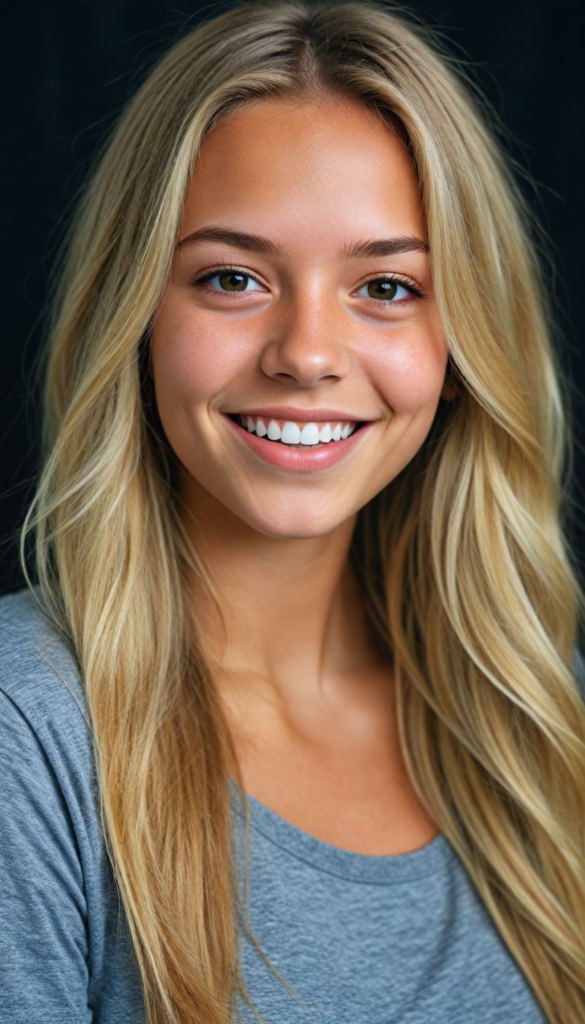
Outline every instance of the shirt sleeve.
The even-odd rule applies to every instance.
[[[90,1024],[93,1018],[88,1002],[88,958],[87,913],[83,874],[75,833],[59,782],[39,738],[21,711],[9,697],[0,692],[0,764],[2,795],[0,826],[0,893],[2,958],[0,993],[0,1019],[3,1024]]]

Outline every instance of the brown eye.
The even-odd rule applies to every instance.
[[[249,279],[248,275],[235,271],[228,270],[222,272],[217,275],[219,285],[222,290],[233,292],[236,291],[245,291],[247,287]]]
[[[399,286],[395,281],[384,279],[376,279],[369,281],[366,287],[368,296],[379,300],[389,300],[394,299],[397,293]]]

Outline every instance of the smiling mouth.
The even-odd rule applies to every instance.
[[[363,425],[355,421],[337,420],[322,422],[297,422],[290,420],[282,420],[244,414],[235,414],[230,417],[242,428],[266,440],[291,448],[303,450],[313,450],[346,439]]]

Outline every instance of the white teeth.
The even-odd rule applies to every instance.
[[[281,439],[284,444],[297,444],[301,443],[301,431],[297,424],[288,420],[284,425],[282,429]],[[269,438],[270,436],[270,429],[269,431]]]
[[[306,445],[315,445],[319,443],[320,437],[318,425],[314,423],[307,423],[300,433],[300,443]],[[284,431],[283,433],[283,441],[284,439]]]
[[[349,437],[355,430],[357,424],[346,422],[344,426],[338,421],[333,428],[330,422],[325,423],[320,429],[318,423],[311,422],[300,425],[293,421],[286,421],[282,427],[274,420],[270,420],[267,427],[261,416],[254,418],[246,413],[245,415],[238,415],[239,423],[251,433],[256,433],[258,437],[267,437],[272,441],[280,441],[288,445],[296,445],[313,446],[320,443],[325,444]]]

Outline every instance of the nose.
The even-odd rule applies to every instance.
[[[348,347],[344,340],[343,318],[333,302],[320,301],[314,294],[299,298],[286,309],[277,309],[271,325],[271,337],[263,349],[261,362],[263,373],[274,379],[297,384],[303,387],[311,387],[322,381],[328,380],[333,383],[346,377],[350,369],[350,360]]]

